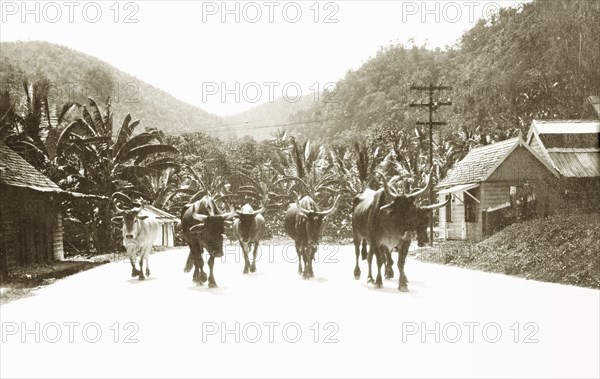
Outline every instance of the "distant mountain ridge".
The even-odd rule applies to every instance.
[[[296,123],[290,122],[290,117],[300,111],[307,110],[315,104],[313,94],[302,96],[298,101],[292,102],[282,97],[270,102],[258,105],[252,108],[234,115],[230,116],[224,118],[224,123],[229,126],[226,128],[229,132],[238,136],[247,135],[259,140],[268,139],[272,133],[278,130],[287,130]]]
[[[106,97],[111,96],[111,107],[116,125],[120,124],[128,112],[135,119],[140,119],[145,128],[156,128],[172,134],[176,134],[205,131],[223,126],[223,120],[218,116],[208,113],[200,108],[179,100],[173,96],[131,75],[121,71],[99,59],[63,46],[41,41],[0,43],[0,90],[8,89],[16,100],[25,94],[22,85],[25,80],[32,82],[45,79],[51,82],[50,107],[60,107],[69,100],[87,104],[87,97],[91,97],[104,107]]]

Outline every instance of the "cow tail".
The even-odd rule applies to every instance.
[[[367,244],[366,240],[364,240],[362,241],[362,245],[361,254],[362,260],[366,260],[367,258]]]
[[[187,260],[184,270],[185,274],[186,273],[190,272],[193,267],[193,256],[191,250],[188,256]]]

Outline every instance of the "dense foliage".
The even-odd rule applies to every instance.
[[[384,47],[358,70],[348,72],[344,79],[338,82],[335,91],[321,98],[329,99],[297,113],[293,117],[294,122],[326,120],[318,123],[307,123],[294,129],[300,137],[322,140],[326,142],[346,141],[367,135],[377,147],[391,148],[400,136],[421,136],[425,130],[415,128],[415,121],[427,119],[426,110],[417,108],[408,108],[408,103],[425,99],[425,94],[410,90],[411,84],[441,83],[454,89],[436,94],[434,99],[452,99],[452,107],[441,107],[435,111],[435,119],[449,122],[447,126],[436,129],[436,154],[443,164],[446,159],[453,160],[462,156],[474,145],[490,143],[526,132],[533,118],[554,118],[573,119],[591,117],[586,101],[587,96],[600,93],[600,33],[600,3],[596,1],[578,0],[572,1],[561,0],[557,1],[535,1],[510,8],[505,8],[488,20],[481,20],[463,35],[458,45],[444,50],[431,50],[424,47],[399,45]]]
[[[41,42],[3,43],[0,61],[0,137],[64,189],[103,196],[115,203],[131,203],[144,199],[178,216],[181,207],[207,193],[218,198],[221,208],[239,207],[248,202],[257,209],[268,197],[267,219],[270,236],[283,235],[282,217],[287,205],[310,193],[321,207],[329,207],[337,193],[343,195],[338,212],[326,220],[325,236],[349,237],[351,198],[368,187],[378,186],[373,174],[377,169],[385,172],[393,184],[406,192],[421,185],[430,168],[428,128],[414,125],[427,117],[423,109],[408,108],[408,103],[424,95],[410,90],[410,84],[444,83],[454,88],[435,97],[452,100],[453,106],[436,108],[435,119],[448,121],[448,125],[435,130],[433,149],[433,181],[438,180],[474,146],[491,143],[525,132],[534,118],[587,118],[586,97],[600,92],[600,2],[584,1],[537,1],[503,9],[497,16],[478,22],[454,48],[430,50],[425,47],[396,45],[383,48],[359,69],[348,73],[333,92],[325,92],[316,104],[306,99],[290,107],[280,101],[228,119],[232,123],[253,129],[253,117],[279,124],[293,112],[287,123],[296,125],[259,142],[250,137],[217,137],[208,131],[222,131],[221,121],[99,61],[65,48]],[[83,204],[65,204],[66,239],[83,250],[106,251],[105,241],[118,242],[113,230],[109,232],[110,204],[99,205],[91,200]],[[62,92],[55,89],[65,83],[90,84],[104,105],[100,106],[84,91]],[[134,82],[138,101],[128,102],[122,96],[103,102],[117,87]],[[113,117],[122,121],[120,129],[113,128]],[[143,119],[143,124],[132,119],[131,114]]]

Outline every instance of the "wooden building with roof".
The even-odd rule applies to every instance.
[[[529,146],[556,170],[558,171],[562,179],[562,191],[566,196],[566,200],[583,201],[597,200],[600,196],[600,120],[533,120],[526,141]],[[600,119],[600,109],[597,110]]]
[[[144,210],[150,213],[155,216],[159,223],[161,227],[161,231],[157,237],[156,241],[154,242],[154,246],[175,247],[174,234],[174,229],[177,224],[179,224],[180,220],[179,218],[167,212],[148,204],[144,205]]]
[[[6,276],[9,270],[15,267],[55,260],[60,260],[64,259],[62,217],[59,205],[62,200],[68,198],[79,198],[104,200],[104,197],[76,193],[65,191],[37,170],[9,147],[0,142],[0,277]]]
[[[440,237],[444,239],[479,240],[503,226],[504,221],[498,218],[491,218],[499,211],[509,207],[516,201],[521,201],[526,204],[531,204],[530,212],[537,214],[549,213],[549,206],[557,195],[557,190],[559,174],[553,167],[534,152],[521,137],[517,137],[489,145],[473,149],[460,161],[453,166],[437,186],[439,201],[444,201],[451,197],[450,203],[439,211],[439,219]]]

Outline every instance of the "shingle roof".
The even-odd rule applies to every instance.
[[[495,169],[504,158],[519,142],[520,138],[517,137],[489,145],[473,149],[460,161],[451,168],[445,178],[439,183],[437,187],[445,187],[455,185],[479,182],[485,180],[489,175],[491,170]]]
[[[14,151],[4,144],[0,142],[0,184],[19,187],[25,187],[44,192],[61,192],[62,190],[52,181],[37,170]]]

